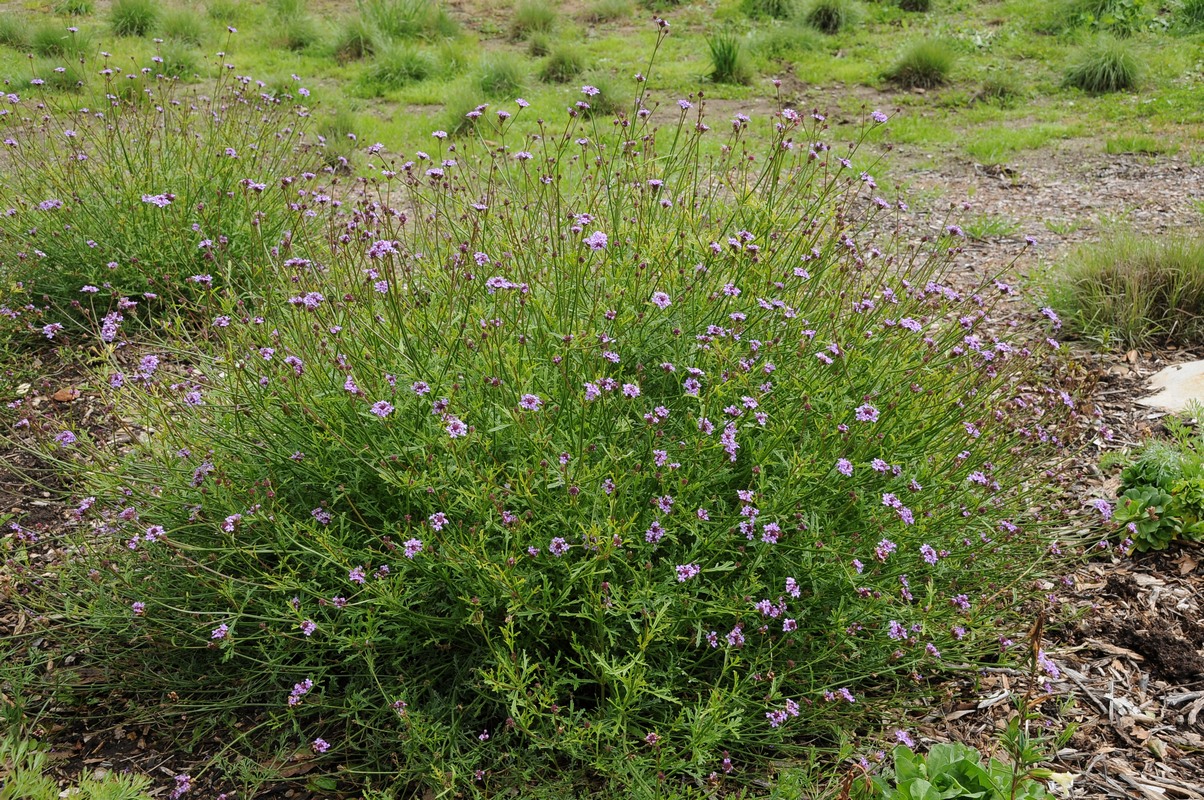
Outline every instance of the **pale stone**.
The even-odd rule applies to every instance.
[[[1149,379],[1149,385],[1157,392],[1136,402],[1140,404],[1173,412],[1184,412],[1192,401],[1204,404],[1204,360],[1173,365],[1163,369]]]

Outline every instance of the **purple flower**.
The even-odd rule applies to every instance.
[[[449,417],[446,421],[446,425],[445,429],[451,439],[460,438],[468,434],[468,426],[462,421],[455,417]]]
[[[606,234],[600,231],[596,231],[583,239],[584,242],[591,250],[596,251],[604,249],[608,246],[608,238]]]
[[[362,585],[366,582],[364,566],[357,566],[348,571],[348,579],[354,583]]]
[[[299,627],[302,633],[307,637],[311,636],[316,630],[317,626],[315,622],[309,619],[307,619],[300,623]]]
[[[59,323],[53,323],[46,325],[42,328],[42,332],[47,339],[53,339],[57,333],[63,330],[63,325]]]
[[[671,305],[671,299],[669,295],[662,291],[658,291],[653,293],[650,301],[659,308],[664,309]]]
[[[934,548],[927,544],[924,544],[919,548],[924,561],[931,565],[935,565],[938,561],[938,554]]]
[[[372,404],[370,411],[375,415],[382,418],[386,417],[394,411],[394,406],[386,401],[382,400]]]
[[[185,773],[174,776],[175,786],[172,790],[169,795],[170,800],[177,800],[191,790],[191,777]]]
[[[568,552],[569,546],[565,539],[561,537],[554,537],[549,544],[549,550],[553,555],[562,556]]]
[[[146,607],[144,602],[140,601],[137,601],[131,604],[131,609],[134,616],[143,616]]]
[[[852,463],[848,459],[840,458],[836,463],[836,470],[846,477],[852,476],[854,468]]]
[[[623,384],[622,391],[625,396],[629,398],[635,398],[640,396],[641,392],[640,387],[635,384],[625,383],[627,384]]]
[[[76,437],[72,431],[65,430],[54,436],[54,441],[63,446],[68,446],[76,442]]]
[[[898,742],[910,748],[914,748],[915,744],[913,738],[904,730],[900,729],[895,731],[895,737]]]
[[[677,581],[683,583],[696,576],[700,573],[700,567],[695,562],[690,564],[678,565],[675,568]]]
[[[221,640],[227,638],[229,630],[229,626],[224,623],[213,629],[211,633],[211,640]]]
[[[144,194],[141,198],[142,202],[162,208],[170,205],[174,198],[174,194],[166,193],[156,195]]]
[[[314,739],[311,743],[311,749],[317,754],[325,753],[330,747],[329,743],[320,737]]]
[[[530,411],[537,411],[542,407],[543,403],[542,399],[536,395],[527,393],[529,394],[523,394],[520,400],[520,407],[525,410]]]
[[[406,558],[412,559],[419,553],[423,551],[424,545],[420,539],[414,538],[404,541],[404,554]]]
[[[879,411],[873,406],[867,403],[860,406],[855,409],[857,421],[866,422],[877,422],[879,415]]]
[[[1112,519],[1114,510],[1112,506],[1104,499],[1094,499],[1086,503],[1086,505],[1095,509],[1099,512],[1104,521],[1108,521]]]

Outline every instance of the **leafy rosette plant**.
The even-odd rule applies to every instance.
[[[1044,468],[1075,400],[1041,378],[1052,345],[990,322],[1006,283],[956,288],[945,276],[957,231],[922,247],[890,234],[899,206],[882,198],[856,147],[829,143],[823,121],[784,107],[758,141],[740,115],[722,132],[710,128],[695,97],[659,127],[641,97],[611,125],[572,113],[565,129],[509,141],[512,111],[474,111],[477,138],[434,138],[436,154],[368,155],[379,180],[359,182],[331,223],[313,219],[277,251],[257,302],[211,294],[213,357],[188,349],[136,364],[115,350],[112,401],[155,431],[131,452],[106,459],[89,473],[93,497],[79,513],[94,521],[65,592],[101,635],[92,646],[157,692],[176,692],[165,713],[200,703],[242,713],[360,774],[443,787],[526,774],[527,768],[591,770],[633,788],[663,777],[705,780],[826,743],[947,667],[996,658],[1047,545],[1050,494]]]

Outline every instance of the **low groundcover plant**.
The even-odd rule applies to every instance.
[[[653,115],[641,94],[613,123],[583,114],[594,89],[587,85],[562,130],[508,138],[524,100],[474,110],[475,133],[458,139],[436,131],[428,152],[391,156],[375,145],[364,153],[373,175],[346,189],[333,216],[303,218],[275,247],[255,295],[213,290],[187,302],[210,321],[179,348],[137,352],[108,341],[110,402],[155,432],[127,452],[112,452],[79,431],[45,431],[47,451],[90,455],[76,554],[57,588],[73,616],[96,630],[88,652],[122,674],[127,692],[149,691],[160,714],[219,707],[364,780],[437,787],[501,785],[555,769],[593,772],[632,790],[664,780],[734,781],[869,724],[944,668],[996,658],[1019,626],[1013,608],[1049,547],[1052,473],[1044,472],[1076,400],[1043,377],[1057,344],[990,321],[1007,283],[957,288],[945,276],[959,230],[919,247],[894,234],[902,203],[882,198],[855,145],[837,145],[820,116],[782,108],[759,141],[743,115],[712,129],[696,96]],[[876,111],[864,130],[887,123]]]

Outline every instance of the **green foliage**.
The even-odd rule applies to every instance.
[[[823,36],[812,26],[795,22],[769,24],[761,28],[752,38],[750,49],[759,57],[771,59],[791,59],[803,54],[822,52],[827,46]]]
[[[526,85],[528,77],[528,65],[520,56],[504,51],[498,51],[485,56],[477,67],[474,78],[476,86],[486,98],[499,99],[514,99]]]
[[[1149,441],[1132,455],[1121,474],[1119,499],[1113,517],[1119,536],[1130,538],[1136,551],[1163,550],[1176,541],[1204,542],[1204,437],[1172,417],[1166,423],[1172,437],[1170,441]]]
[[[1187,32],[1193,32],[1204,30],[1204,0],[1182,0],[1174,17],[1175,25],[1180,29]]]
[[[959,743],[942,743],[934,745],[926,756],[920,756],[907,747],[900,746],[893,751],[894,773],[890,778],[877,778],[875,800],[940,800],[947,798],[982,800],[1042,800],[1048,796],[1042,783],[1023,774],[1017,776],[1012,766],[993,758],[984,763],[979,752]]]
[[[472,127],[472,121],[467,115],[478,109],[484,101],[481,90],[470,80],[461,80],[452,86],[446,95],[444,107],[436,119],[438,127],[453,135],[465,132]]]
[[[32,40],[29,26],[23,17],[7,12],[0,12],[0,45],[11,47],[23,51],[30,49]]]
[[[743,12],[754,19],[788,19],[796,12],[796,0],[741,0],[740,7]]]
[[[1124,233],[1109,236],[1099,243],[1081,246],[1066,258],[1064,266],[1046,277],[1047,302],[1059,313],[1070,332],[1106,343],[1116,342],[1128,347],[1147,347],[1156,343],[1198,344],[1204,341],[1204,238],[1181,234],[1146,236]]]
[[[159,3],[155,0],[114,0],[110,9],[110,24],[114,33],[119,36],[134,36],[139,37],[148,35],[155,27],[158,21],[161,11]]]
[[[754,73],[746,60],[740,38],[731,33],[720,33],[707,38],[712,67],[710,75],[711,80],[717,83],[738,84],[746,84],[751,83]]]
[[[83,276],[58,274],[94,242],[100,260],[122,247],[120,269],[99,272],[124,297],[132,260],[152,265],[176,344],[133,353],[112,335],[94,344],[106,366],[88,380],[120,416],[156,433],[109,448],[88,438],[50,449],[60,418],[37,419],[31,445],[83,456],[70,475],[95,502],[61,544],[71,552],[47,597],[63,601],[66,620],[96,634],[80,645],[149,715],[203,717],[227,736],[227,721],[255,720],[294,748],[331,744],[322,760],[406,793],[471,791],[477,769],[500,789],[566,772],[592,776],[607,796],[718,771],[729,749],[750,776],[878,720],[916,687],[910,676],[998,656],[1057,521],[1032,425],[1060,435],[1070,410],[1041,383],[1049,351],[1013,330],[988,362],[966,344],[1000,296],[990,282],[952,289],[946,242],[923,251],[891,235],[890,210],[867,204],[852,223],[848,203],[862,187],[856,142],[815,156],[786,142],[818,140],[822,122],[793,112],[707,134],[699,106],[628,115],[624,126],[575,114],[525,137],[492,106],[471,136],[430,142],[414,159],[372,151],[373,177],[339,188],[327,172],[305,177],[275,134],[303,119],[293,113],[263,124],[256,154],[223,150],[274,106],[253,86],[200,103],[190,94],[159,114],[112,110],[80,136],[148,143],[149,161],[106,166],[104,139],[83,170],[42,182],[65,145],[15,162],[18,212],[0,236],[7,252],[46,252],[21,278],[59,281],[100,318],[115,298],[79,291]],[[588,74],[587,102],[600,113],[619,95]],[[319,127],[330,145],[354,130],[336,119]],[[177,192],[162,208],[129,190]]]
[[[1099,32],[1106,32],[1122,38],[1143,30],[1165,27],[1165,23],[1158,17],[1162,4],[1157,0],[1063,0],[1051,6],[1052,19],[1049,27],[1054,30],[1066,31],[1078,28],[1083,28]]]
[[[168,41],[160,45],[156,55],[159,60],[152,62],[151,67],[155,72],[169,78],[177,78],[188,79],[198,75],[200,71],[200,53],[194,48],[182,42],[176,41]]]
[[[1010,236],[1016,233],[1020,227],[1019,223],[1008,217],[996,214],[982,213],[967,218],[962,221],[961,225],[967,238],[980,241]]]
[[[139,81],[110,79],[92,91],[118,95],[127,91],[131,100],[107,108],[104,120],[76,113],[77,100],[49,103],[43,120],[23,136],[23,146],[8,151],[5,180],[0,199],[18,213],[0,218],[0,277],[4,285],[20,280],[70,311],[85,284],[100,288],[72,313],[85,318],[112,298],[135,297],[174,285],[183,286],[190,275],[211,273],[217,282],[245,285],[246,276],[263,264],[265,249],[277,243],[291,223],[286,212],[253,219],[254,210],[284,187],[267,182],[261,190],[243,183],[318,168],[317,155],[300,146],[307,124],[290,105],[262,100],[255,84],[220,83],[193,103],[172,104],[172,81],[149,78]],[[76,160],[80,140],[89,143],[88,160]],[[155,196],[171,199],[162,208],[145,199]],[[16,256],[28,252],[41,253],[36,260]],[[149,300],[141,302],[139,311],[155,304]],[[123,315],[133,318],[138,313],[128,308]],[[66,228],[72,236],[56,235]],[[67,128],[77,135],[64,137]]]
[[[812,0],[804,13],[804,19],[809,25],[826,34],[835,34],[852,25],[856,17],[856,9],[853,0]]]
[[[385,44],[379,48],[365,74],[365,81],[377,92],[399,89],[409,84],[427,79],[437,71],[438,66],[434,57],[426,50],[410,42],[400,41]]]
[[[893,82],[902,86],[911,87],[931,88],[943,85],[948,82],[956,60],[956,53],[947,41],[936,39],[925,39],[912,44],[887,72],[886,77]]]
[[[339,26],[333,44],[334,55],[339,62],[344,62],[362,59],[373,54],[376,50],[378,37],[362,16],[356,15],[342,21]]]
[[[205,13],[211,19],[227,26],[237,22],[241,22],[245,15],[246,7],[240,0],[208,0],[205,4]]]
[[[585,13],[585,19],[592,23],[601,23],[630,18],[633,14],[632,0],[595,0],[588,7]]]
[[[46,24],[35,28],[30,39],[30,46],[35,54],[45,57],[77,57],[90,54],[93,47],[90,37],[85,33],[67,30],[67,26],[56,24]]]
[[[92,0],[57,0],[53,7],[55,13],[64,16],[83,16],[90,15],[93,10],[93,4]]]
[[[1121,40],[1106,36],[1096,37],[1089,45],[1082,48],[1066,73],[1065,84],[1090,93],[1104,93],[1131,90],[1137,87],[1143,71],[1142,65],[1130,45]]]
[[[564,83],[573,79],[586,68],[586,61],[580,47],[569,44],[559,44],[551,50],[540,69],[540,76],[543,81],[558,83]]]
[[[43,81],[43,86],[60,91],[71,92],[78,91],[84,86],[85,74],[79,63],[65,62],[57,60],[40,60],[35,65],[35,73],[38,79]]]
[[[1149,135],[1137,134],[1127,134],[1108,138],[1105,142],[1105,152],[1109,154],[1130,154],[1161,155],[1175,152],[1178,148],[1174,144]]]
[[[925,13],[930,10],[932,4],[931,0],[898,0],[899,7],[904,11],[916,13]]]
[[[510,36],[514,39],[525,39],[534,34],[550,34],[554,28],[557,20],[557,9],[547,0],[519,0],[512,13],[510,27]]]
[[[459,26],[439,0],[357,0],[357,7],[368,28],[382,39],[438,39],[455,37],[459,32]]]
[[[974,99],[978,101],[992,104],[1002,107],[1011,107],[1024,98],[1026,93],[1023,85],[1013,72],[994,72],[984,79]]]
[[[166,40],[199,47],[203,42],[206,30],[206,26],[203,19],[196,11],[189,8],[171,8],[163,13],[159,29],[162,36]]]
[[[61,790],[57,782],[49,775],[50,769],[47,748],[36,741],[22,737],[15,731],[11,731],[0,739],[0,800],[56,800],[67,796],[81,800],[152,800],[150,793],[151,781],[142,775],[110,773],[101,779],[85,778],[65,791]]]
[[[589,108],[584,110],[585,118],[611,117],[618,113],[627,99],[628,93],[622,90],[611,75],[605,72],[596,71],[586,74],[582,79],[583,84],[590,86],[597,90],[596,94],[583,98],[588,102]]]

